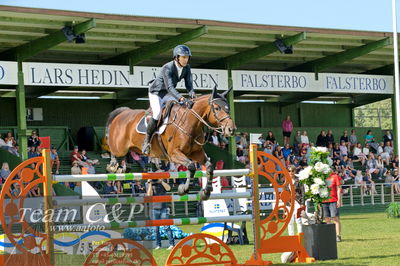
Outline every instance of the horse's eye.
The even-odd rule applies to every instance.
[[[218,111],[220,110],[220,107],[216,107],[215,110]]]

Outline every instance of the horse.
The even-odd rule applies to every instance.
[[[186,180],[185,184],[178,185],[178,194],[183,195],[188,193],[189,187],[190,179],[194,177],[196,169],[196,162],[206,167],[207,179],[207,183],[205,189],[201,189],[200,196],[202,200],[207,200],[212,190],[212,182],[214,166],[210,159],[204,151],[203,146],[207,141],[205,138],[204,127],[214,130],[228,137],[232,135],[236,129],[235,124],[230,116],[230,109],[226,97],[230,90],[219,94],[215,85],[211,94],[203,95],[193,99],[193,106],[189,108],[178,103],[174,103],[169,113],[168,118],[164,123],[166,124],[165,130],[161,134],[155,133],[151,141],[151,149],[148,156],[168,161],[186,166],[190,173],[190,177]],[[148,115],[148,111],[141,109],[131,109],[127,107],[120,107],[110,113],[107,123],[106,128],[108,139],[108,144],[112,155],[119,157],[125,156],[130,150],[142,154],[142,143],[144,142],[145,134],[136,129],[142,119]]]

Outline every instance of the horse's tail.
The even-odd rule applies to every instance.
[[[125,107],[122,107],[118,108],[114,110],[109,114],[106,125],[106,136],[108,139],[108,135],[109,127],[112,122],[116,116],[117,116],[124,111],[129,109],[131,108]]]

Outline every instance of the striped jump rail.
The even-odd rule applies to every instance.
[[[140,227],[162,226],[171,225],[189,225],[220,222],[222,223],[229,222],[252,221],[252,215],[235,215],[233,216],[209,217],[185,218],[168,219],[154,220],[144,220],[124,222],[119,223],[115,222],[105,223],[81,224],[59,225],[52,226],[55,231],[88,231],[91,227],[94,230],[99,230],[97,228],[101,228],[101,230],[114,230],[127,228]]]
[[[89,205],[98,203],[111,204],[121,203],[122,204],[132,204],[139,203],[137,204],[160,202],[173,202],[196,201],[200,201],[200,194],[189,194],[181,196],[177,195],[153,196],[130,197],[126,197],[116,198],[118,197],[95,199],[97,198],[89,199],[80,199],[58,200],[54,200],[53,203],[56,207],[65,207],[76,206]],[[252,197],[250,192],[240,192],[238,193],[229,193],[211,194],[209,200],[218,199],[227,199],[248,198]]]
[[[135,181],[154,179],[184,178],[188,178],[190,175],[190,171],[184,171],[180,172],[165,172],[143,173],[134,173],[112,174],[99,174],[77,175],[53,175],[53,181],[60,182],[71,182],[94,181],[116,181],[114,180],[128,181],[137,180]],[[250,169],[230,169],[228,170],[214,170],[214,177],[221,176],[241,176],[250,174]],[[194,177],[196,178],[207,177],[206,171],[196,171]]]

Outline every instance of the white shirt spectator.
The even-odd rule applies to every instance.
[[[218,136],[214,135],[211,136],[213,144],[217,146],[219,146],[219,141]]]
[[[302,135],[301,136],[301,144],[309,144],[309,140],[308,136]]]

